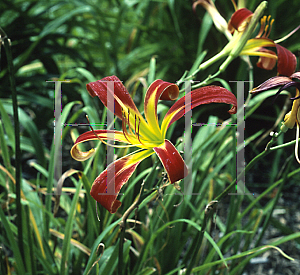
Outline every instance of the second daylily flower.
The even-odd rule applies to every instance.
[[[233,14],[228,24],[228,30],[233,33],[232,38],[227,34],[227,38],[229,38],[229,42],[223,49],[223,50],[213,57],[200,65],[199,69],[204,69],[221,58],[228,56],[227,60],[221,65],[220,70],[224,71],[231,61],[238,56],[260,56],[257,66],[263,69],[272,70],[275,66],[277,61],[277,68],[278,74],[289,76],[295,71],[297,63],[295,55],[285,48],[269,38],[273,20],[266,16],[260,17],[266,7],[266,1],[263,1],[258,7],[254,13],[245,8],[238,9]],[[261,27],[255,38],[251,38],[255,29],[256,25],[259,21],[261,17]],[[264,47],[276,47],[276,53]],[[290,33],[293,34],[299,27]],[[212,2],[210,1],[200,1],[203,2]],[[216,9],[213,13],[217,13]]]
[[[280,76],[272,77],[257,87],[252,90],[251,93],[255,93],[264,91],[275,88],[281,86],[281,87],[277,93],[278,94],[285,89],[291,87],[296,87],[296,94],[294,98],[292,98],[293,102],[291,111],[286,114],[284,118],[284,121],[281,127],[281,131],[285,133],[288,129],[292,129],[296,125],[297,129],[296,133],[296,137],[295,156],[298,162],[300,163],[298,152],[298,145],[300,126],[300,92],[299,94],[300,86],[300,72],[294,72],[290,77]]]
[[[259,32],[256,37],[248,40],[239,55],[257,56],[261,56],[256,65],[260,68],[268,70],[272,70],[276,64],[277,60],[277,70],[280,75],[290,75],[294,72],[296,68],[297,62],[295,55],[285,48],[276,43],[269,38],[272,26],[274,20],[270,20],[271,17],[263,16],[261,20],[261,27]],[[244,8],[239,10],[234,13],[231,19],[231,23],[236,30],[239,31],[240,26],[250,18],[252,17],[252,12]],[[265,48],[266,47],[276,47],[277,54],[273,51]]]
[[[116,199],[121,188],[128,180],[134,172],[137,166],[141,161],[155,153],[157,154],[167,172],[170,183],[174,183],[184,178],[188,173],[187,168],[181,156],[174,146],[169,140],[165,139],[167,130],[172,123],[184,116],[186,107],[185,96],[179,100],[169,109],[159,127],[157,112],[158,99],[169,100],[175,100],[179,94],[179,89],[177,85],[160,80],[156,80],[151,84],[146,93],[144,103],[144,109],[145,119],[138,110],[130,95],[120,80],[116,76],[111,76],[98,81],[87,84],[87,89],[91,96],[98,96],[106,107],[114,106],[112,112],[122,120],[122,131],[110,130],[97,130],[89,131],[79,136],[71,150],[71,154],[73,158],[80,161],[84,161],[94,154],[94,149],[87,152],[83,152],[79,150],[78,145],[83,142],[98,139],[106,143],[104,140],[112,140],[125,143],[125,146],[134,146],[140,149],[115,161],[111,164],[95,179],[90,192],[93,198],[103,206],[111,213],[115,213],[122,203]],[[191,104],[188,108],[192,109],[202,104],[217,103],[225,103],[234,105],[228,113],[235,113],[237,104],[235,96],[229,91],[224,88],[215,86],[207,86],[195,90],[191,92]],[[115,187],[115,193],[111,194],[104,194],[114,185]],[[114,98],[114,104],[108,104],[108,94]],[[108,82],[113,82],[114,86],[107,85]]]

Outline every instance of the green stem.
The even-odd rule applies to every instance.
[[[211,80],[218,76],[221,72],[220,70],[218,71],[214,74],[213,75],[209,75],[206,79],[199,83],[195,85],[191,85],[193,86],[191,88],[193,89],[204,86],[209,84]],[[186,81],[190,78],[194,76],[194,74],[195,74],[200,70],[198,70],[194,72],[195,73],[185,79],[184,81]],[[179,91],[181,92],[185,91],[185,88],[184,88]]]
[[[229,52],[226,48],[226,46],[223,50],[203,63],[199,66],[199,70],[203,70],[210,66],[223,57],[224,57],[229,54]]]
[[[16,206],[17,216],[16,220],[18,231],[18,243],[21,255],[24,262],[24,246],[23,242],[22,221],[22,215],[21,192],[22,188],[21,177],[21,161],[20,138],[20,133],[18,111],[17,95],[15,83],[14,72],[10,42],[4,31],[0,27],[0,34],[4,36],[0,41],[0,43],[3,42],[7,58],[8,67],[8,71],[10,80],[12,96],[13,110],[13,114],[15,134],[15,162],[16,172],[15,176],[16,184]]]

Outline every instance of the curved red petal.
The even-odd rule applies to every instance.
[[[267,49],[262,48],[258,51],[268,53],[274,55],[274,58],[267,57],[261,56],[260,57],[256,65],[257,65],[257,67],[267,70],[272,70],[275,66],[277,61],[276,54],[276,53],[272,51]]]
[[[243,31],[245,27],[245,23],[248,23],[253,15],[253,13],[249,10],[245,8],[240,8],[242,9],[239,9],[235,12],[233,14],[229,22],[228,27],[229,31],[232,31],[232,27],[233,28],[239,31]]]
[[[86,85],[87,89],[91,96],[98,96],[105,106],[112,112],[121,119],[126,118],[126,124],[128,124],[130,128],[134,130],[138,127],[140,135],[149,138],[157,137],[150,131],[146,122],[140,113],[127,90],[120,80],[115,76],[109,76],[94,82],[89,83]],[[108,99],[112,101],[108,105]]]
[[[294,73],[290,76],[291,80],[292,78],[296,78],[296,79],[300,80],[300,72],[296,72]]]
[[[186,165],[184,161],[179,153],[171,142],[167,140],[165,140],[164,144],[158,147],[154,147],[153,149],[156,153],[160,159],[168,175],[169,180],[172,184],[177,181],[182,179],[186,176],[188,175],[188,170]]]
[[[129,93],[118,77],[114,76],[109,76],[100,80],[93,82],[88,83],[86,86],[89,93],[92,97],[97,96],[99,97],[102,102],[106,107],[108,106],[107,101],[107,94],[109,93],[113,95],[114,97],[114,110],[109,110],[112,112],[116,115],[121,119],[122,119],[122,109],[120,105],[115,98],[116,97],[120,99],[128,108],[133,110],[137,113],[139,114],[139,112]],[[107,86],[108,82],[114,82],[114,88],[112,89],[108,89],[111,88]]]
[[[93,131],[89,131],[84,133],[79,136],[72,147],[70,152],[72,157],[77,160],[80,161],[84,161],[91,157],[94,153],[95,151],[96,150],[92,149],[87,152],[84,152],[79,149],[78,146],[80,143],[92,140],[98,140],[98,137],[103,140],[111,140],[125,143],[129,143],[125,136],[124,136],[123,132],[112,130],[97,130]],[[97,136],[95,134],[96,132]]]
[[[205,104],[216,103],[220,103],[233,104],[232,108],[228,112],[232,114],[236,113],[237,104],[237,100],[234,94],[226,89],[222,87],[216,86],[206,86],[195,90],[191,91],[191,106],[188,106],[188,109],[192,109],[200,105]],[[172,118],[168,124],[167,128],[173,123],[182,117],[185,113],[185,96],[180,99],[170,108],[165,117],[167,119],[171,116]]]
[[[114,163],[109,165],[95,180],[93,184],[90,192],[91,196],[111,213],[115,213],[121,205],[121,201],[117,200],[117,196],[119,192],[122,187],[129,179],[133,173],[140,162],[147,157],[155,152],[148,150],[143,151],[139,152],[124,157],[115,161]]]
[[[257,87],[251,90],[251,93],[255,94],[255,93],[268,90],[276,87],[284,85],[292,81],[291,80],[289,77],[281,76],[276,76],[267,80],[261,84]]]
[[[128,142],[124,136],[123,132],[114,130],[95,130],[93,131],[88,131],[80,135],[76,140],[74,144],[74,145],[81,142],[91,140],[95,140],[99,139],[95,136],[94,132],[101,138],[104,139],[114,140],[116,141],[128,143]]]
[[[297,64],[297,60],[294,54],[287,49],[277,44],[276,43],[276,47],[278,59],[277,69],[279,74],[283,75],[288,76],[292,75],[295,71]]]

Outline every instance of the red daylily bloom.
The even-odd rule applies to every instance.
[[[297,61],[295,55],[285,48],[279,45],[272,40],[268,38],[271,30],[272,24],[274,20],[270,21],[270,17],[264,16],[261,20],[261,27],[259,32],[255,38],[248,40],[239,55],[247,55],[260,56],[257,66],[263,69],[272,70],[276,64],[277,60],[277,70],[279,74],[288,76],[292,74],[296,69]],[[243,8],[238,10],[233,14],[229,23],[229,30],[235,30],[242,33],[246,29],[248,22],[252,19],[253,13],[245,8]],[[273,51],[263,48],[266,47],[276,47],[277,54]]]
[[[229,22],[226,31],[224,28],[224,18],[221,16],[211,0],[199,0],[194,3],[194,7],[200,4],[207,9],[218,29],[225,34],[229,41],[222,51],[200,65],[199,69],[203,70],[218,60],[226,56],[228,56],[227,60],[221,65],[220,70],[224,71],[231,61],[238,56],[242,56],[248,63],[248,56],[258,56],[260,57],[257,63],[257,66],[263,69],[270,70],[274,68],[277,62],[277,68],[278,74],[289,76],[295,71],[297,63],[295,55],[285,48],[279,45],[279,41],[274,41],[269,38],[272,24],[274,20],[270,20],[270,17],[262,16],[263,12],[267,5],[265,1],[261,2],[254,13],[245,8],[238,9],[233,14]],[[259,32],[255,38],[252,38],[257,24],[261,17],[261,27]],[[300,25],[281,40],[282,41],[297,31],[300,27]],[[276,47],[276,54],[275,52],[265,48],[266,47]]]
[[[111,213],[115,213],[122,203],[116,199],[121,187],[126,183],[133,173],[140,162],[154,153],[159,157],[167,173],[170,183],[174,183],[184,178],[188,173],[187,168],[182,158],[179,153],[171,142],[165,138],[167,130],[172,123],[184,116],[186,107],[194,108],[202,104],[217,103],[225,103],[234,105],[228,113],[235,113],[237,104],[236,97],[229,91],[222,87],[212,86],[202,87],[191,92],[191,106],[186,105],[184,97],[178,100],[169,110],[166,114],[160,127],[158,123],[157,110],[158,99],[171,100],[175,100],[179,94],[179,89],[177,85],[160,80],[154,81],[147,90],[144,102],[144,110],[145,118],[141,115],[128,92],[119,79],[115,76],[110,76],[98,81],[87,84],[87,89],[91,96],[98,96],[105,106],[108,108],[107,100],[108,94],[113,95],[114,99],[114,110],[109,110],[122,120],[122,131],[110,130],[101,130],[89,131],[79,136],[71,150],[71,154],[73,158],[80,161],[84,161],[94,154],[94,149],[87,152],[83,152],[79,150],[78,145],[83,142],[91,140],[112,140],[125,143],[125,147],[130,146],[134,146],[140,149],[115,161],[106,168],[95,180],[91,189],[91,196]],[[104,194],[114,184],[115,188],[115,194]],[[113,91],[107,84],[108,80],[115,82]],[[114,176],[108,177],[111,171]]]

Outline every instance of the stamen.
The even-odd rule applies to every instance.
[[[130,114],[130,109],[128,109],[128,124],[130,129],[130,122],[129,118]]]
[[[232,3],[236,12],[237,9],[237,6],[234,0],[231,0]]]
[[[138,119],[139,121],[138,126],[137,137],[139,141],[142,145],[145,145],[141,142],[139,133],[140,123],[141,121],[139,117]]]
[[[96,137],[103,143],[108,146],[114,147],[117,148],[124,148],[136,146],[137,145],[122,145],[110,144],[108,143],[103,139],[96,133],[91,125],[87,114],[86,117],[86,118],[89,124],[89,126]],[[131,143],[127,138],[125,134],[124,135],[126,139],[127,139],[129,143]],[[122,120],[122,128],[123,126],[123,118]],[[123,132],[124,134],[124,131]]]
[[[135,134],[135,132],[133,132],[133,128],[131,127],[133,127],[130,123],[129,114],[130,116],[130,111],[128,108],[128,126],[130,127],[128,127],[131,134],[132,135],[134,136]]]
[[[261,26],[259,31],[256,37],[257,38],[261,37],[264,31],[265,27],[266,20],[266,16],[265,15],[262,19],[261,17]]]
[[[94,130],[90,123],[88,116],[87,114],[86,117],[86,118],[89,124],[89,126],[94,134],[100,141],[109,146],[116,147],[113,145],[109,144],[97,135],[97,134]]]
[[[267,37],[266,34],[268,31],[269,25],[266,25],[264,31],[264,33],[262,37]]]
[[[135,115],[135,134],[136,132],[136,113]]]
[[[128,108],[128,120],[126,117],[126,112],[124,112],[124,115],[122,121],[122,128],[123,134],[128,142],[132,144],[136,143],[136,140],[133,140],[131,136],[130,138],[130,134],[134,136],[135,135],[132,131],[130,124],[128,124],[129,128],[130,133],[129,133],[128,132],[126,126],[127,122],[129,122],[129,114],[130,112]],[[137,146],[141,144],[135,144],[135,145],[132,146]],[[140,143],[142,144],[139,139],[138,139]]]
[[[271,18],[271,15],[270,14],[267,18],[267,19],[268,24],[267,22],[268,26]]]
[[[131,143],[128,138],[128,133],[126,127],[126,120],[125,115],[123,120],[122,118],[122,128],[123,134],[128,142]]]
[[[292,31],[285,36],[280,39],[273,41],[277,44],[285,40],[295,33],[295,32],[299,30],[300,26],[300,25],[297,27]]]
[[[271,32],[273,23],[274,23],[274,19],[272,19],[269,25],[269,29],[268,33],[265,34],[265,37],[268,38]]]

